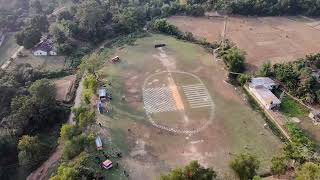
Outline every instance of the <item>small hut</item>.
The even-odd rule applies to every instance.
[[[112,166],[112,161],[107,159],[107,160],[102,163],[102,167],[108,170],[109,169],[111,169],[113,165]]]

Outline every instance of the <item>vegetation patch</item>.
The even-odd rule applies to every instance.
[[[293,117],[302,118],[307,116],[308,114],[308,110],[295,100],[287,95],[282,98],[280,106],[280,111],[285,114],[285,115],[289,117]]]

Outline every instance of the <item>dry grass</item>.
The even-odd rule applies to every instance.
[[[227,26],[226,37],[234,42],[239,48],[244,49],[247,53],[247,61],[250,66],[249,70],[255,70],[268,60],[274,63],[286,61],[291,61],[311,53],[316,53],[320,51],[320,45],[319,27],[313,27],[310,21],[319,22],[316,20],[309,19],[307,22],[304,18],[286,17],[229,17],[228,19]],[[173,17],[168,20],[184,31],[190,31],[198,37],[206,38],[210,41],[217,41],[221,40],[221,36],[224,24],[224,19],[219,17],[209,18],[179,17]]]

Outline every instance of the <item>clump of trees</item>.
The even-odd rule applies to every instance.
[[[250,15],[293,15],[302,14],[314,16],[320,15],[320,12],[317,10],[320,8],[320,4],[318,1],[308,0],[290,0],[280,1],[260,0],[237,0],[239,1],[225,2],[221,2],[219,3],[223,3],[228,6],[229,13],[230,12],[235,14]]]
[[[18,45],[23,46],[27,49],[29,49],[33,47],[40,41],[42,34],[42,32],[46,32],[48,29],[49,24],[47,19],[46,15],[35,15],[30,19],[24,28],[15,35],[16,41]]]
[[[316,153],[318,148],[315,142],[313,142],[296,124],[290,123],[286,123],[286,127],[291,138],[291,142],[287,142],[285,146],[283,147],[283,151],[279,154],[273,157],[271,162],[272,164],[271,168],[271,172],[275,175],[280,175],[285,174],[290,167],[293,166],[300,170],[297,173],[297,179],[302,179],[304,173],[308,174],[309,172],[305,166],[314,165],[319,164],[318,159]],[[315,174],[320,175],[319,172],[314,172]],[[308,179],[308,176],[304,176]]]
[[[31,168],[46,157],[46,154],[53,148],[54,143],[49,145],[40,138],[38,138],[38,134],[40,134],[45,130],[63,121],[66,118],[68,110],[56,103],[55,97],[55,88],[49,79],[42,79],[47,76],[52,76],[47,72],[43,72],[33,68],[28,64],[22,64],[17,66],[10,72],[0,70],[0,125],[0,166],[6,166],[6,164],[15,164],[17,160],[22,164],[29,163]],[[0,171],[0,178],[5,179],[5,172]],[[28,162],[32,159],[32,163]],[[16,159],[12,157],[19,157]]]
[[[234,72],[239,73],[244,71],[245,69],[245,52],[235,47],[232,47],[232,48],[225,50],[221,52],[220,51],[220,56],[221,56],[225,64],[230,72]]]
[[[285,89],[289,91],[293,95],[297,97],[306,103],[310,103],[311,104],[320,102],[320,87],[316,77],[313,76],[313,70],[317,70],[320,63],[320,54],[316,54],[314,55],[309,55],[302,59],[298,59],[297,61],[284,63],[280,64],[275,64],[271,66],[270,62],[264,64],[258,72],[257,74],[262,76],[266,76],[273,77],[279,81],[284,85]]]
[[[260,165],[260,162],[254,155],[247,153],[236,154],[235,156],[230,163],[230,166],[238,176],[240,180],[246,180],[251,179],[255,176]]]
[[[87,162],[90,161],[90,155],[86,152],[82,152],[76,157],[75,157],[73,161],[69,162],[65,162],[61,164],[58,168],[57,174],[51,177],[50,180],[62,180],[66,179],[70,180],[87,179],[94,179],[99,167],[93,168],[87,165]]]
[[[192,161],[191,163],[186,166],[182,168],[173,169],[170,173],[166,175],[162,175],[160,179],[163,180],[191,180],[195,179],[208,180],[212,180],[216,179],[217,175],[217,173],[211,168],[205,168],[202,166],[196,161]]]
[[[47,147],[41,142],[37,136],[35,136],[23,135],[19,141],[18,145],[19,155],[18,153],[19,164],[21,165],[25,165],[31,162],[38,162],[46,158],[46,153],[48,153]]]

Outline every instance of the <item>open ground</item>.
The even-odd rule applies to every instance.
[[[247,55],[247,62],[251,71],[256,70],[265,62],[269,60],[273,63],[276,63],[286,61],[292,61],[311,53],[316,53],[320,51],[320,37],[318,36],[320,29],[320,20],[303,17],[228,17],[227,22],[225,36],[233,42],[240,48],[246,51]],[[225,18],[221,17],[199,18],[191,17],[177,16],[175,17],[170,17],[169,21],[177,26],[182,30],[192,32],[195,36],[205,38],[210,41],[220,41],[223,33]]]
[[[151,35],[153,36],[138,39],[133,46],[127,46],[115,50],[114,54],[120,57],[121,61],[116,64],[106,62],[98,73],[104,84],[108,87],[107,91],[112,93],[113,99],[107,106],[112,112],[97,116],[97,121],[109,130],[94,131],[102,137],[107,150],[115,147],[123,152],[123,158],[120,162],[120,167],[129,172],[131,179],[153,179],[159,176],[159,172],[165,173],[172,168],[185,165],[192,160],[197,160],[205,166],[214,168],[223,179],[235,179],[234,175],[227,165],[234,154],[248,151],[258,156],[262,163],[259,172],[268,171],[272,156],[281,150],[282,144],[278,138],[272,134],[271,130],[264,127],[264,120],[258,113],[253,111],[239,95],[234,87],[224,82],[226,73],[221,66],[221,62],[213,61],[213,56],[197,45],[177,40],[173,38],[161,35]],[[105,174],[108,179],[118,179],[116,169]],[[159,49],[153,48],[156,43],[166,43],[165,47]],[[121,100],[125,95],[125,101]],[[107,85],[111,82],[111,86]]]
[[[34,56],[31,52],[30,50],[25,50],[25,49],[20,52],[23,54],[23,57],[18,57],[14,59],[11,63],[8,68],[9,70],[14,68],[19,64],[27,63],[31,65],[32,67],[40,69],[46,71],[55,71],[60,70],[65,68],[65,58],[62,56]]]
[[[6,35],[5,39],[3,43],[0,47],[0,66],[12,56],[19,48],[15,41],[14,35],[15,34],[11,33],[6,34]]]

